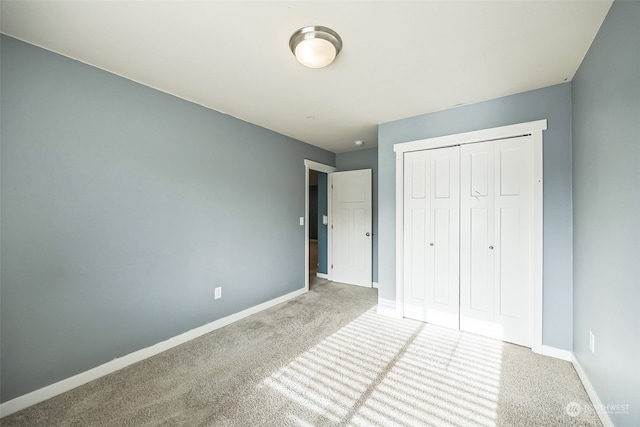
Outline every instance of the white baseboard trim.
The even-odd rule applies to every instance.
[[[566,361],[573,362],[573,355],[572,351],[560,349],[546,345],[542,345],[541,350],[541,354],[543,355],[552,357]]]
[[[193,329],[146,348],[136,351],[55,383],[0,404],[0,418],[4,417],[65,392],[153,356],[247,317],[294,298],[307,292],[304,288],[249,308]]]
[[[320,273],[316,273],[316,275],[318,278],[327,279],[328,281],[329,277],[328,274]]]
[[[575,369],[597,413],[604,427],[615,427],[614,424],[606,411],[598,408],[605,408],[600,399],[593,386],[590,382],[586,374],[582,368],[578,360],[575,356],[575,354],[572,354],[572,362]]]
[[[379,287],[379,286],[378,282],[372,282],[372,287],[376,289],[380,288]]]
[[[397,312],[396,307],[395,301],[379,298],[377,308],[377,314],[389,317],[396,318],[402,318],[402,316]]]

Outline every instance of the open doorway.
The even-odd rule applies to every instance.
[[[317,276],[319,269],[319,224],[318,217],[321,213],[319,200],[318,175],[322,173],[311,169],[309,172],[309,205],[307,221],[309,225],[309,234],[308,249],[309,257],[308,261],[309,267],[309,281],[311,285]]]
[[[328,174],[314,170],[309,170],[309,184],[308,191],[309,195],[308,206],[308,214],[307,221],[309,229],[308,249],[309,281],[311,284],[315,281],[328,279],[328,239],[329,235],[328,226]]]
[[[329,254],[329,235],[328,231],[329,223],[329,199],[328,174],[335,171],[334,167],[311,161],[305,160],[305,256],[305,288],[309,290],[310,281],[331,279],[328,266]]]

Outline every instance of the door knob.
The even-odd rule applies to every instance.
[[[369,237],[370,235],[369,231],[368,233],[367,231],[366,236]]]
[[[434,246],[434,243],[430,243],[430,246]]]
[[[489,246],[489,249],[492,250],[495,248],[493,246]]]

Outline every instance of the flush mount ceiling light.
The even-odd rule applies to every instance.
[[[362,146],[364,145],[364,141],[360,140],[357,140],[353,143],[357,146]]]
[[[321,68],[331,64],[342,48],[342,41],[339,35],[334,31],[329,28],[321,26],[309,26],[297,30],[291,37],[289,42],[290,48],[298,61],[303,65],[310,68]]]

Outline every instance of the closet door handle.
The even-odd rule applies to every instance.
[[[430,243],[429,245],[433,247],[434,245],[434,243]]]

